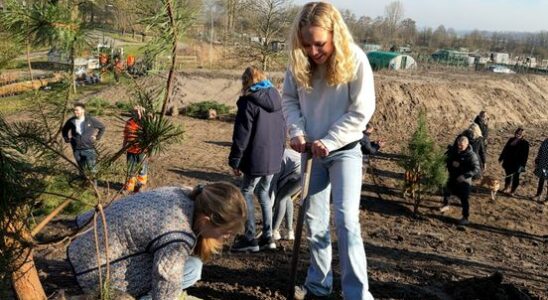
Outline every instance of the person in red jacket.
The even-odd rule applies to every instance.
[[[124,190],[130,192],[138,192],[147,184],[147,157],[145,152],[135,140],[137,137],[137,133],[141,126],[141,121],[144,112],[144,108],[140,106],[135,106],[132,112],[132,117],[126,122],[124,130],[124,136],[123,147],[127,149],[127,178],[124,186]]]

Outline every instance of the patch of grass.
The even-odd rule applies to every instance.
[[[86,110],[91,114],[95,116],[102,116],[106,114],[108,110],[113,108],[113,106],[106,100],[102,98],[98,97],[94,97],[92,98],[86,102]]]
[[[6,116],[9,115],[24,111],[32,107],[33,101],[32,96],[34,92],[27,92],[22,94],[10,97],[0,98],[0,113]]]
[[[93,206],[96,200],[92,192],[88,190],[84,190],[80,185],[83,182],[79,180],[72,180],[71,175],[56,175],[58,176],[53,176],[48,179],[48,186],[46,190],[47,193],[55,193],[69,196],[74,193],[74,197],[79,199],[82,201],[73,201],[63,210],[63,214],[76,215],[89,209]],[[43,194],[40,198],[40,205],[32,212],[36,216],[47,215],[61,204],[65,200],[63,197],[47,194]]]
[[[133,106],[134,106],[131,102],[123,101],[117,101],[115,104],[115,106],[119,109],[124,112],[130,112],[133,110]]]
[[[207,119],[209,115],[209,109],[213,109],[217,111],[217,115],[223,115],[229,113],[230,107],[224,104],[219,103],[214,101],[202,101],[204,102],[193,103],[188,106],[186,110],[186,115],[191,117],[203,119]]]

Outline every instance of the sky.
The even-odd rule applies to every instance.
[[[528,32],[548,31],[548,0],[400,0],[404,8],[404,18],[409,17],[416,21],[418,28],[431,27],[435,29],[441,24],[448,28],[452,28],[457,31],[474,30]],[[378,16],[384,16],[385,7],[394,0],[335,0],[328,1],[340,9],[349,9],[358,16],[368,16],[374,18]],[[295,4],[301,5],[310,1],[302,0],[294,0]]]

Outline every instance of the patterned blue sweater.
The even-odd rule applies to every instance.
[[[105,211],[109,238],[111,286],[116,289],[130,294],[135,297],[143,295],[150,292],[153,299],[169,300],[178,298],[182,290],[184,263],[186,259],[192,252],[197,238],[192,230],[194,204],[182,188],[167,187],[136,194],[112,203]],[[73,241],[68,248],[68,259],[73,267],[78,282],[84,291],[88,293],[98,290],[99,281],[93,229]],[[98,218],[98,229],[103,279],[105,275],[105,253],[102,224]]]

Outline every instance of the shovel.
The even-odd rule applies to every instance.
[[[300,248],[302,234],[306,209],[308,198],[309,187],[310,181],[310,176],[312,164],[312,154],[309,147],[307,147],[306,156],[306,160],[304,168],[303,183],[301,192],[299,212],[295,232],[295,238],[293,246],[291,265],[290,278],[290,285],[287,297],[287,299],[294,299],[295,288],[296,280],[296,275],[298,267],[299,248]]]

